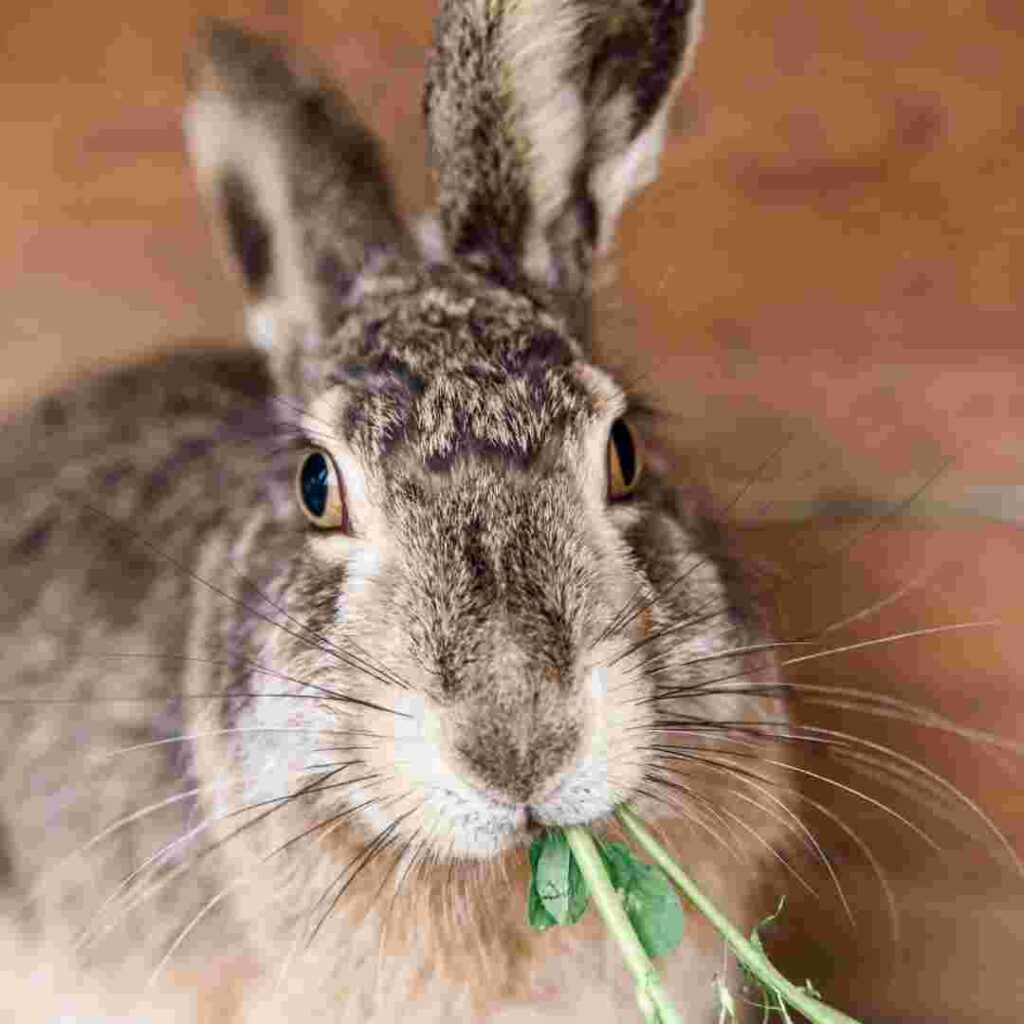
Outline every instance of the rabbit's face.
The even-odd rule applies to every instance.
[[[343,706],[329,725],[336,747],[353,746],[375,785],[352,788],[347,799],[373,827],[406,813],[401,830],[428,836],[439,853],[485,855],[518,840],[532,823],[573,824],[606,815],[638,785],[646,765],[640,749],[652,681],[646,668],[659,647],[654,609],[628,617],[618,613],[651,600],[657,585],[650,566],[665,580],[693,553],[686,531],[652,498],[630,433],[613,444],[612,429],[626,413],[625,396],[606,374],[586,362],[554,320],[529,299],[455,272],[435,272],[401,297],[392,294],[348,320],[332,344],[321,347],[311,376],[321,383],[305,401],[308,441],[320,468],[328,459],[335,512],[328,529],[311,522],[292,584],[289,608],[298,621],[312,622],[332,648],[355,650],[376,672],[339,663],[333,655],[285,637],[276,670],[364,700],[372,706]],[[291,723],[315,728],[334,712],[308,705]],[[625,481],[618,458],[636,460]],[[707,575],[696,565],[692,585]],[[299,487],[294,502],[309,501]]]
[[[608,812],[636,781],[638,766],[630,760],[628,728],[643,718],[634,701],[642,692],[610,655],[622,652],[622,643],[601,642],[600,634],[643,581],[624,535],[636,511],[608,504],[606,464],[609,428],[624,409],[623,397],[604,375],[578,360],[575,347],[528,300],[501,293],[458,292],[449,287],[423,291],[381,321],[360,324],[361,340],[335,368],[337,383],[314,404],[316,419],[329,420],[346,443],[325,446],[336,464],[348,502],[349,530],[309,536],[310,572],[327,565],[345,567],[336,587],[339,619],[371,655],[409,687],[383,696],[407,717],[391,717],[386,741],[369,756],[375,770],[389,772],[439,845],[455,853],[486,853],[500,848],[532,819],[550,823],[584,821]]]
[[[294,502],[312,522],[291,549],[279,549],[290,570],[280,602],[296,631],[249,624],[252,654],[295,686],[316,687],[324,699],[292,703],[281,721],[259,700],[227,717],[227,726],[253,727],[229,740],[246,779],[263,777],[270,762],[300,769],[335,751],[318,762],[338,776],[314,795],[324,824],[349,815],[378,837],[425,844],[437,855],[487,855],[504,849],[537,824],[593,821],[635,792],[649,773],[653,687],[694,683],[694,661],[736,643],[719,571],[655,472],[643,472],[623,392],[585,358],[590,269],[629,194],[653,177],[671,93],[693,34],[693,5],[666,2],[621,10],[579,0],[558,4],[480,5],[453,1],[441,5],[425,98],[427,125],[439,180],[440,253],[421,253],[396,213],[374,142],[339,95],[273,47],[216,26],[195,59],[188,133],[200,180],[224,223],[283,397],[302,413],[307,449]],[[247,543],[256,548],[266,540],[255,526]]]

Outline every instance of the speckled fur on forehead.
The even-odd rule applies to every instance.
[[[436,267],[380,296],[366,297],[320,358],[322,386],[343,385],[346,396],[343,428],[350,441],[374,459],[402,453],[431,471],[445,471],[463,454],[499,459],[503,465],[526,467],[554,433],[594,411],[595,400],[578,373],[579,348],[556,319],[528,294],[508,291],[472,273]]]

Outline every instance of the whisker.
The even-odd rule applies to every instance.
[[[900,944],[900,922],[897,902],[889,879],[869,844],[851,827],[825,805],[803,792],[774,779],[768,778],[752,769],[729,765],[723,766],[723,770],[735,772],[738,779],[754,786],[753,779],[757,779],[807,804],[827,818],[852,840],[864,856],[880,884],[886,903],[894,947],[898,949]],[[846,900],[830,862],[822,849],[821,854],[823,861],[833,878],[841,899],[846,905]],[[752,749],[758,749],[755,743],[732,738],[728,742]],[[820,850],[820,844],[808,829],[807,834],[814,846]],[[757,787],[767,798],[778,799],[765,788]],[[852,912],[847,908],[847,915],[853,925]],[[759,760],[757,754],[747,755]]]
[[[201,577],[184,563],[159,547],[132,527],[100,510],[78,495],[76,499],[79,507],[89,512],[128,535],[194,581],[204,586],[231,603],[311,648],[333,656],[348,667],[361,671],[380,682],[399,684],[372,668],[360,663],[359,659],[340,649],[324,645],[325,641],[307,627],[300,623],[298,627],[313,636],[307,636],[267,616],[212,582]],[[256,585],[236,571],[239,580],[253,589],[271,606],[282,611],[262,594]],[[408,688],[408,684],[403,684],[402,688]]]
[[[657,795],[645,788],[637,786],[634,791],[656,802],[664,804],[675,814],[681,816],[704,831],[738,863],[742,865],[745,859],[741,846],[737,843],[730,827],[725,822],[721,823],[734,842],[734,846],[730,844],[700,817],[696,813],[696,808],[679,800]],[[671,792],[672,787],[662,779],[650,773],[650,768],[643,774],[642,778]],[[675,789],[680,792],[684,792],[686,788],[676,783]]]
[[[763,764],[775,766],[816,780],[850,794],[876,807],[897,820],[907,828],[913,832],[935,851],[941,853],[941,849],[927,833],[913,822],[886,804],[856,788],[824,774],[783,761],[759,755],[758,760]],[[696,727],[689,725],[681,729],[657,725],[648,727],[653,731],[662,732],[687,732],[700,735],[715,731],[707,725]],[[795,742],[806,738],[796,729],[786,733],[778,732],[766,733],[776,739],[784,739]],[[720,750],[718,756],[735,757],[742,756],[735,752]],[[891,756],[900,756],[885,748],[879,745],[879,749],[887,751]],[[843,737],[854,741],[857,737]]]
[[[781,809],[785,817],[779,818],[767,811],[763,806],[752,801],[758,808],[789,829],[796,832],[825,868],[834,887],[845,914],[851,925],[855,928],[855,920],[848,900],[831,861],[812,832],[794,811],[760,782],[775,784],[777,788],[783,788],[773,780],[749,769],[731,765],[721,765],[703,757],[700,752],[685,752],[673,747],[654,746],[650,749],[674,758],[690,760],[704,767],[718,771],[750,787]],[[738,799],[751,801],[750,797],[731,789],[731,795]]]
[[[322,775],[293,793],[248,804],[217,817],[216,822],[224,821],[242,814],[265,807],[269,809],[246,821],[229,833],[192,855],[192,862],[180,864],[125,909],[129,912],[159,889],[234,838],[260,823],[272,814],[298,798],[354,784],[379,777],[374,775],[359,777],[342,783],[322,784],[356,762],[345,762],[335,766],[333,770]]]
[[[200,834],[224,819],[229,815],[210,815],[189,831],[166,844],[135,868],[116,887],[92,916],[92,920],[77,940],[74,947],[76,951],[89,944],[93,936],[100,938],[116,926],[116,922],[99,933],[95,933],[95,926],[111,903],[123,892],[127,890],[135,880],[150,867],[156,865],[176,848],[193,840]],[[232,788],[244,785],[252,776],[248,776],[227,784]],[[303,774],[323,766],[309,766],[298,773]],[[124,910],[128,913],[145,899],[133,903]],[[352,761],[340,767],[348,767],[362,762]],[[269,769],[265,768],[254,774],[260,775]],[[248,805],[241,810],[248,810],[253,805]]]
[[[818,726],[801,726],[808,733],[842,740],[848,743],[876,751],[929,779],[952,798],[973,813],[1007,855],[1017,874],[1024,878],[1024,864],[1011,843],[980,805],[960,789],[941,775],[920,762],[885,745],[859,737]]]
[[[800,579],[791,575],[775,581],[774,585],[761,589],[754,589],[749,596],[761,599],[775,594],[782,588],[797,582],[806,582],[809,577],[828,565],[837,557],[857,546],[866,539],[886,522],[903,512],[927,490],[956,460],[949,460],[933,473],[917,488],[910,494],[869,522],[865,528],[856,532],[844,542],[830,549],[823,559],[803,569]],[[703,602],[686,617],[646,637],[641,643],[652,642],[674,632],[701,624],[732,613],[732,602],[726,601],[706,612],[707,607],[716,598],[710,598]],[[654,597],[648,607],[652,607],[664,596],[660,594]],[[608,635],[616,630],[608,630]]]
[[[742,657],[748,655],[797,646],[809,646],[814,641],[797,639],[766,642],[746,645],[695,657],[679,662],[673,662],[659,666],[659,662],[671,656],[671,652],[661,655],[657,655],[645,662],[643,666],[648,674],[655,674],[670,670],[677,671],[683,668],[695,666],[733,657]],[[614,665],[632,652],[628,651],[620,655],[607,664]],[[643,699],[635,703],[646,703]]]
[[[0,704],[31,704],[154,703],[184,702],[191,700],[222,699],[226,700],[259,697],[276,697],[296,699],[313,699],[348,704],[401,717],[410,717],[404,713],[365,698],[358,697],[269,668],[251,660],[240,658],[230,661],[181,655],[172,655],[126,652],[101,652],[93,656],[99,658],[112,658],[175,661],[234,668],[242,664],[250,668],[253,674],[277,679],[316,691],[312,694],[266,693],[259,691],[237,691],[232,688],[208,693],[184,693],[167,696],[137,696],[50,698],[0,698]]]
[[[715,807],[712,801],[692,787],[683,785],[678,779],[667,780],[653,772],[650,767],[642,774],[644,779],[685,794],[687,800],[691,804],[697,804],[707,815],[720,824],[735,844],[731,848],[737,860],[743,859],[750,863],[750,859],[742,845],[739,841],[733,828],[719,809]],[[655,767],[666,771],[670,770],[668,766],[655,761]],[[697,807],[689,808],[696,811]]]
[[[151,803],[146,806],[118,819],[100,831],[84,844],[54,863],[48,865],[42,875],[30,886],[27,894],[24,898],[26,905],[37,898],[44,881],[48,881],[53,874],[61,872],[69,863],[83,856],[104,839],[136,821],[165,808],[195,797],[202,792],[217,787],[216,783],[189,789]]]
[[[420,826],[413,832],[408,840],[401,848],[396,857],[396,866],[411,851],[404,868],[396,879],[394,889],[384,912],[381,916],[381,944],[383,944],[391,917],[398,900],[402,885],[409,876],[420,852],[429,841],[431,837],[431,831],[425,831],[424,826]],[[377,895],[383,890],[383,881]],[[434,831],[437,827],[435,821]]]
[[[233,891],[243,885],[253,880],[247,876],[243,876],[222,889],[209,900],[204,905],[184,928],[180,931],[151,974],[146,984],[146,990],[151,991],[159,977],[175,953],[191,933],[212,910]],[[294,844],[298,838],[303,838],[311,833],[314,829],[309,829],[299,837],[294,837],[262,857],[260,863],[264,864]]]
[[[915,638],[966,629],[985,628],[1007,625],[1006,620],[1000,619],[984,620],[947,624],[908,631],[883,637],[878,637],[809,654],[792,658],[782,662],[780,666],[788,666],[822,658],[910,638]]]
[[[297,930],[296,936],[283,960],[274,989],[275,999],[278,998],[290,968],[296,957],[302,942],[302,927]],[[333,826],[317,838],[317,842],[321,842],[338,826]],[[374,801],[368,801],[358,806],[365,806]],[[321,823],[321,825],[330,823],[331,819]],[[402,849],[407,849],[411,840]],[[382,920],[382,939],[384,924]],[[419,830],[413,836],[417,835]]]
[[[348,877],[330,902],[326,910],[313,929],[307,941],[307,947],[313,943],[327,919],[333,911],[342,897],[362,871],[374,857],[394,841],[394,833],[398,826],[417,809],[413,808],[396,818],[373,838],[356,857],[350,861],[321,897],[317,904],[323,902],[331,888],[349,873]],[[407,792],[401,796],[408,796]]]
[[[780,668],[824,657],[901,640],[972,628],[988,628],[1007,624],[1006,620],[997,619],[948,624],[879,637],[788,659],[779,663]],[[705,696],[712,692],[710,688],[717,684],[743,678],[748,674],[744,669],[718,677],[680,686],[662,688],[654,699],[664,699],[677,696]],[[637,703],[651,702],[651,697],[637,698]],[[764,685],[786,686],[791,684],[773,683]],[[728,692],[740,692],[741,687]],[[666,671],[658,668],[657,672]]]
[[[646,611],[678,589],[692,573],[710,560],[710,555],[705,554],[700,556],[692,566],[682,572],[673,580],[647,601],[642,601],[632,612],[628,611],[643,591],[639,590],[630,598],[599,635],[595,643],[600,643],[616,631],[622,631]],[[763,461],[720,513],[722,517],[726,516],[758,482],[762,481],[764,472],[782,453],[792,442],[793,438],[791,434],[774,450]]]
[[[864,856],[879,882],[885,900],[888,913],[894,951],[899,952],[901,944],[900,931],[900,920],[897,901],[891,884],[888,877],[870,846],[857,832],[824,804],[792,788],[791,792],[827,818],[852,840]]]
[[[856,622],[865,620],[885,608],[890,606],[903,598],[906,594],[922,585],[928,578],[934,578],[944,566],[928,566],[913,578],[882,598],[871,603],[865,607],[822,628],[817,634],[819,638],[844,628]]]
[[[894,519],[904,512],[956,464],[956,458],[949,458],[930,474],[914,490],[872,519],[861,530],[854,530],[848,538],[827,550],[822,558],[801,569],[800,577],[790,576],[785,583],[806,582],[808,577],[826,567],[838,556],[848,552],[860,544],[885,524]]]
[[[307,727],[239,727],[184,734],[136,744],[108,751],[94,752],[87,759],[99,763],[129,753],[171,745],[195,742],[212,737],[241,734],[257,733],[312,734],[317,735],[332,734],[335,730]]]
[[[723,806],[718,812],[726,816],[754,838],[797,882],[806,891],[817,899],[821,898],[820,893],[806,881],[786,857],[782,854],[751,825]],[[678,773],[675,767],[668,765],[662,765],[663,770],[674,773]],[[660,780],[663,785],[673,786],[677,783]],[[688,792],[693,792],[687,787]]]
[[[759,683],[742,681],[739,685],[725,687],[703,686],[685,693],[665,691],[644,700],[648,703],[684,699],[688,696],[740,695],[774,700],[785,697],[790,700],[903,721],[916,726],[948,732],[968,741],[989,745],[1019,756],[1024,756],[1024,745],[993,733],[963,726],[931,710],[891,696],[854,687],[788,682]]]
[[[224,788],[225,784],[219,781],[186,790],[153,802],[118,819],[98,832],[85,843],[57,861],[47,866],[44,872],[31,886],[25,898],[27,904],[37,897],[43,884],[61,871],[71,862],[85,856],[88,852],[105,839],[139,820],[168,807],[197,796],[202,793]],[[259,777],[263,771],[252,772],[227,785],[234,787],[245,783]],[[312,730],[268,729],[264,731],[298,731],[303,732]],[[238,812],[231,812],[222,816],[217,820],[222,820]],[[254,804],[244,809],[250,809],[258,805]]]

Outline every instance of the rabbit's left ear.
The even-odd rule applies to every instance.
[[[289,366],[301,352],[334,329],[360,275],[381,269],[392,258],[411,253],[413,247],[394,209],[392,193],[374,137],[358,120],[343,97],[318,75],[295,64],[275,45],[228,24],[211,21],[200,36],[187,66],[192,94],[185,125],[190,151],[200,185],[225,233],[234,260],[245,282],[255,340],[271,347],[275,364]]]
[[[441,223],[448,249],[458,257],[531,278],[555,292],[572,322],[583,332],[592,258],[610,245],[615,223],[627,199],[656,176],[671,96],[684,71],[698,31],[699,0],[442,0],[424,103],[432,152],[440,185]]]

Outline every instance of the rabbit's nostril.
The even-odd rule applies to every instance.
[[[472,783],[496,795],[499,799],[521,805],[538,800],[556,784],[571,760],[577,745],[577,730],[564,724],[564,734],[535,733],[527,743],[511,729],[491,728],[457,747],[463,767]]]

